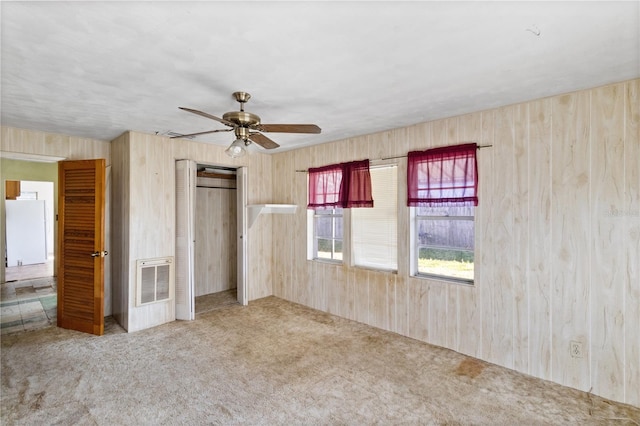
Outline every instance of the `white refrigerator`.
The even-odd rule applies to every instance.
[[[6,212],[6,243],[7,267],[45,263],[47,259],[46,228],[46,208],[44,200],[5,200]]]

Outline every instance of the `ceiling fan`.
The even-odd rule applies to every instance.
[[[250,99],[251,95],[246,92],[234,92],[232,95],[240,105],[240,111],[232,111],[223,114],[222,118],[217,117],[204,112],[193,109],[182,107],[178,108],[219,122],[231,128],[228,129],[221,129],[176,136],[172,136],[172,138],[190,137],[219,132],[234,131],[236,138],[230,146],[224,151],[231,157],[240,157],[246,153],[246,147],[253,142],[266,149],[272,149],[280,147],[277,143],[259,132],[294,133],[303,133],[318,134],[322,131],[316,124],[262,124],[258,115],[244,111],[244,104]]]

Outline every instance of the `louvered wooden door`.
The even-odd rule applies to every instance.
[[[59,162],[59,190],[58,217],[59,253],[60,259],[57,277],[58,293],[57,323],[59,327],[100,335],[104,333],[104,258],[105,254],[104,245],[105,159],[68,161]]]

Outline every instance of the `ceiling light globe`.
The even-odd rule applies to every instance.
[[[229,156],[233,158],[237,158],[245,155],[246,154],[246,150],[244,142],[242,139],[236,139],[225,151],[225,153]]]

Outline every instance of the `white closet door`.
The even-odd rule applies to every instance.
[[[176,313],[176,320],[193,320],[195,316],[194,287],[194,265],[195,245],[194,241],[196,170],[197,164],[191,160],[177,160],[176,165],[176,260],[175,283]]]
[[[236,174],[237,212],[237,231],[238,235],[237,248],[237,299],[240,304],[244,305],[248,305],[247,278],[247,246],[248,242],[246,204],[247,206],[247,167],[242,167],[237,169]]]

